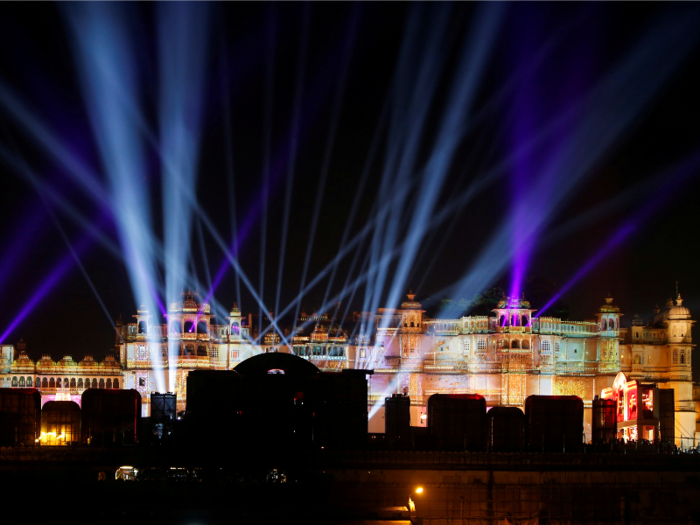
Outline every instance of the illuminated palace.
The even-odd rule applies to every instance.
[[[357,314],[356,321],[362,325],[352,338],[327,314],[302,314],[299,320],[303,326],[284,343],[278,334],[270,329],[256,345],[250,315],[244,318],[235,304],[223,323],[215,323],[208,304],[198,302],[197,293],[186,292],[180,302],[170,304],[166,324],[155,323],[150,312],[140,308],[131,323],[118,320],[114,354],[100,363],[88,356],[78,363],[68,356],[55,363],[48,355],[35,363],[26,354],[22,344],[0,346],[0,387],[38,387],[43,402],[54,399],[78,399],[86,388],[134,388],[142,394],[144,415],[150,415],[150,393],[157,390],[159,378],[178,395],[178,411],[185,408],[187,373],[200,369],[231,369],[250,356],[267,352],[291,352],[311,362],[323,371],[338,371],[348,367],[374,371],[369,378],[370,432],[384,432],[383,399],[397,392],[411,398],[411,425],[425,426],[427,398],[436,393],[477,393],[484,396],[489,406],[514,406],[523,408],[525,398],[531,394],[577,395],[585,401],[585,431],[590,440],[591,402],[603,389],[611,387],[617,374],[622,371],[629,379],[675,390],[676,434],[678,445],[691,446],[696,435],[696,418],[691,371],[692,319],[680,296],[646,323],[635,316],[629,328],[620,328],[621,313],[609,296],[592,321],[568,321],[546,316],[534,317],[534,310],[527,300],[504,298],[490,316],[467,316],[456,319],[429,319],[413,294],[398,309],[380,309],[375,313]]]

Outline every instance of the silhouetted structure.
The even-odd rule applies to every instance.
[[[41,408],[41,395],[36,389],[2,388],[0,392],[0,445],[19,445],[30,446],[34,445],[40,428]]]
[[[393,449],[400,448],[407,448],[411,443],[410,410],[410,397],[398,394],[395,394],[390,397],[385,398],[385,433],[388,446]]]
[[[428,432],[437,448],[441,450],[465,450],[478,451],[484,449],[485,439],[485,425],[486,405],[485,398],[477,394],[435,394],[428,399]]]
[[[616,439],[617,432],[616,409],[616,401],[609,399],[595,399],[592,404],[593,412],[592,441],[593,445],[602,445],[610,442]]]
[[[487,445],[490,450],[500,452],[509,452],[522,451],[524,446],[525,432],[525,416],[522,410],[516,407],[493,407],[486,413],[487,437]]]
[[[42,407],[41,414],[41,430],[40,443],[43,445],[69,445],[73,443],[77,443],[81,441],[81,408],[77,403],[70,401],[49,401]]]
[[[109,390],[89,389],[82,394],[82,443],[93,446],[110,446],[135,444],[138,440],[137,435],[141,417],[141,395],[135,390]]]
[[[662,443],[666,443],[669,445],[673,445],[675,441],[675,395],[673,389],[659,389],[659,396],[660,438]]]
[[[225,435],[227,444],[232,440],[246,446],[284,448],[340,448],[347,449],[364,447],[367,437],[367,390],[366,371],[345,370],[340,373],[322,373],[312,364],[302,358],[282,353],[259,354],[241,363],[232,371],[194,371],[189,374],[187,388],[187,431],[191,440],[211,436],[211,429],[216,429],[217,435]]]
[[[526,444],[534,451],[563,452],[580,452],[583,447],[583,400],[577,396],[538,396],[534,395],[527,398],[525,402],[525,413],[527,424]]]

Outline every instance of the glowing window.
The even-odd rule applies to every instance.
[[[211,357],[215,359],[218,359],[219,354],[218,349],[218,347],[214,347],[211,351]]]
[[[487,347],[487,344],[486,339],[481,338],[477,340],[477,350],[480,351],[485,351]]]
[[[551,353],[551,342],[547,340],[543,340],[545,341],[542,341],[541,346],[542,353]]]
[[[360,358],[366,358],[366,349],[362,348],[361,350],[360,348]]]
[[[238,323],[237,322],[233,322],[231,326],[231,334],[234,335],[239,335],[240,333],[240,327]]]

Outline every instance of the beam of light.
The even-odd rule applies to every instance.
[[[20,166],[24,175],[31,183],[35,191],[37,192],[56,227],[74,260],[88,284],[93,294],[97,300],[110,325],[121,340],[121,335],[116,329],[115,323],[99,293],[83,264],[78,253],[73,246],[52,207],[47,197],[44,192],[44,187],[39,183],[39,179],[32,171],[26,163],[22,162]]]
[[[270,183],[270,164],[272,133],[272,124],[274,89],[274,67],[276,40],[275,36],[276,28],[276,5],[272,2],[268,7],[268,18],[266,37],[266,43],[267,51],[264,114],[263,119],[265,123],[262,195],[261,226],[260,230],[261,234],[259,272],[259,295],[264,298],[265,267],[267,242],[267,229]],[[263,314],[262,307],[259,307],[258,318],[262,324]]]
[[[93,243],[93,237],[89,235],[83,235],[73,246],[69,253],[63,256],[58,262],[54,268],[33,291],[29,299],[24,303],[15,317],[5,329],[0,336],[0,344],[2,344],[7,338],[19,325],[46,297],[62,280],[72,267],[75,260]],[[104,212],[97,222],[101,224],[105,219]]]
[[[459,75],[453,86],[446,105],[441,125],[435,145],[422,176],[420,198],[408,229],[407,242],[398,263],[388,301],[390,306],[397,304],[405,288],[405,281],[420,244],[426,233],[433,211],[462,136],[481,77],[495,40],[504,10],[500,4],[488,4],[488,7],[476,13],[473,28],[464,44],[462,57],[457,69]]]
[[[227,245],[206,213],[201,207],[195,203],[195,210],[198,215],[214,240],[219,246],[228,261],[234,269],[239,275],[241,280],[248,289],[253,298],[263,311],[269,311],[262,299],[255,289],[240,265],[237,258],[230,252]],[[278,334],[283,342],[287,346],[291,346],[283,330],[279,327],[276,319],[271,319],[271,325]]]
[[[85,4],[68,4],[63,10],[72,33],[72,43],[81,85],[90,121],[110,184],[112,202],[131,285],[138,304],[151,314],[157,314],[156,306],[163,308],[155,290],[155,268],[149,197],[144,152],[136,132],[139,126],[132,109],[138,107],[136,94],[138,79],[131,57],[137,56],[128,33],[128,11],[122,4]],[[150,344],[149,349],[152,363],[162,363],[162,356],[158,344]],[[166,391],[164,373],[155,373],[158,391]]]
[[[573,127],[571,138],[555,156],[530,193],[530,203],[540,203],[532,197],[543,194],[545,187],[557,183],[559,191],[542,216],[531,219],[524,229],[523,235],[514,245],[510,227],[504,226],[478,261],[477,271],[470,272],[457,287],[457,297],[470,297],[493,280],[526,242],[530,242],[533,237],[546,223],[555,210],[560,209],[564,199],[569,195],[583,176],[615,142],[679,63],[680,59],[675,60],[673,64],[664,63],[659,76],[649,80],[648,87],[644,82],[650,71],[657,71],[640,57],[644,57],[652,61],[662,55],[652,56],[650,43],[659,40],[673,41],[673,32],[678,30],[675,23],[670,25],[667,20],[663,26],[643,41],[623,65],[584,100],[587,112],[580,123]],[[634,100],[620,108],[620,101],[625,99],[633,89],[642,83],[646,89]],[[564,166],[572,166],[569,177],[563,180],[557,176]],[[685,55],[693,46],[688,45],[678,54]],[[608,115],[615,115],[608,121]]]
[[[196,191],[197,173],[199,158],[201,125],[207,64],[209,10],[206,3],[196,4],[185,2],[164,2],[156,5],[158,35],[160,152],[163,166],[162,180],[165,284],[165,302],[169,305],[178,301],[180,292],[186,280],[187,266],[191,251],[192,206],[188,196]],[[171,358],[179,354],[179,342],[168,337],[169,368],[170,369],[168,391],[174,391],[177,361]]]
[[[352,10],[344,38],[344,45],[341,69],[331,116],[331,123],[325,150],[312,218],[301,280],[300,291],[305,287],[311,256],[312,249],[315,241],[316,231],[320,215],[322,202],[334,147],[336,134],[346,86],[348,73],[359,24],[359,4],[353,4]],[[294,318],[298,318],[299,311],[297,307]]]
[[[539,317],[555,303],[575,284],[579,281],[632,235],[639,230],[643,223],[652,217],[654,213],[673,197],[686,181],[692,177],[696,176],[700,165],[700,153],[696,153],[655,178],[665,183],[656,187],[657,191],[653,197],[646,199],[633,216],[616,229],[606,242],[543,307],[537,313],[534,318]]]
[[[220,67],[222,71],[221,79],[222,83],[224,114],[223,118],[224,122],[225,157],[227,180],[228,196],[230,209],[231,223],[231,241],[234,245],[236,241],[237,223],[235,196],[236,198],[234,173],[233,140],[233,135],[231,127],[231,109],[229,77],[227,49],[225,34],[222,30],[221,36],[222,42],[222,51]],[[234,274],[235,280],[235,291],[237,300],[237,304],[241,307],[241,296],[240,279],[238,274]],[[217,283],[223,278],[223,272],[228,266],[224,260],[217,275],[218,280]],[[214,293],[215,285],[210,282],[207,297]],[[218,273],[222,273],[220,278]]]
[[[292,127],[290,136],[289,159],[284,196],[284,206],[282,220],[282,229],[278,270],[277,290],[275,304],[275,312],[279,312],[279,307],[284,268],[285,256],[287,242],[289,218],[292,198],[292,190],[295,170],[298,145],[298,139],[301,115],[301,104],[308,49],[308,45],[310,30],[311,3],[305,3],[303,7],[300,46],[293,108]]]
[[[441,5],[429,14],[429,30],[425,36],[419,30],[425,26],[425,6],[415,3],[410,14],[392,86],[392,93],[396,102],[393,107],[387,143],[387,153],[378,195],[396,195],[396,190],[413,178],[415,164],[429,111],[446,56],[444,38],[451,10],[449,4]],[[402,211],[406,205],[404,201],[394,198],[391,206],[385,207],[385,212],[379,214],[371,250],[374,264],[398,242],[399,228],[403,222]],[[387,269],[376,274],[374,280],[367,288],[362,311],[375,311],[379,304],[387,275]]]
[[[695,45],[699,36],[690,28],[697,23],[700,13],[696,10],[684,13],[684,18],[669,16],[662,18],[604,79],[585,97],[572,103],[574,110],[556,119],[557,126],[568,126],[570,130],[566,143],[551,159],[530,189],[526,198],[539,212],[531,216],[518,243],[528,242],[542,231],[564,204],[583,178],[621,139]],[[509,233],[507,221],[463,278],[450,291],[453,297],[471,297],[489,285],[504,269],[518,249]],[[542,202],[537,195],[547,194],[546,188],[554,185],[557,189],[549,202]],[[692,37],[684,38],[686,29]],[[582,115],[578,120],[571,120],[575,115]]]
[[[7,113],[21,128],[24,132],[64,167],[85,194],[92,198],[102,206],[109,207],[110,203],[108,198],[106,189],[97,176],[63,145],[40,119],[30,111],[20,97],[0,81],[0,103]]]
[[[301,106],[304,110],[298,125],[297,135],[297,145],[307,134],[310,126],[323,106],[326,98],[332,87],[330,83],[334,77],[328,73],[336,68],[337,56],[339,51],[334,47],[328,51],[325,62],[309,84],[310,88],[305,90],[305,99]],[[253,198],[249,199],[250,203],[238,227],[233,225],[233,238],[228,251],[237,257],[239,250],[248,237],[262,209],[263,192],[262,187]],[[282,147],[277,151],[271,164],[270,193],[274,192],[282,180],[288,164],[289,154],[285,149],[291,141],[285,140]],[[216,290],[231,265],[226,255],[222,260],[213,280],[212,288],[208,292],[207,297],[211,297]],[[240,283],[237,275],[236,278],[237,293],[240,294]],[[289,136],[293,133],[291,125],[289,131],[281,136]],[[225,64],[222,68],[225,74],[227,70]],[[228,96],[223,98],[228,105]],[[224,82],[224,87],[228,86],[228,82]],[[341,44],[345,46],[345,42],[341,40]],[[233,200],[232,208],[236,206]]]

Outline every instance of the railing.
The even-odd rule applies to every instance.
[[[562,363],[560,362],[555,364],[555,370],[557,374],[576,373],[584,373],[584,363],[580,362],[566,362]]]

